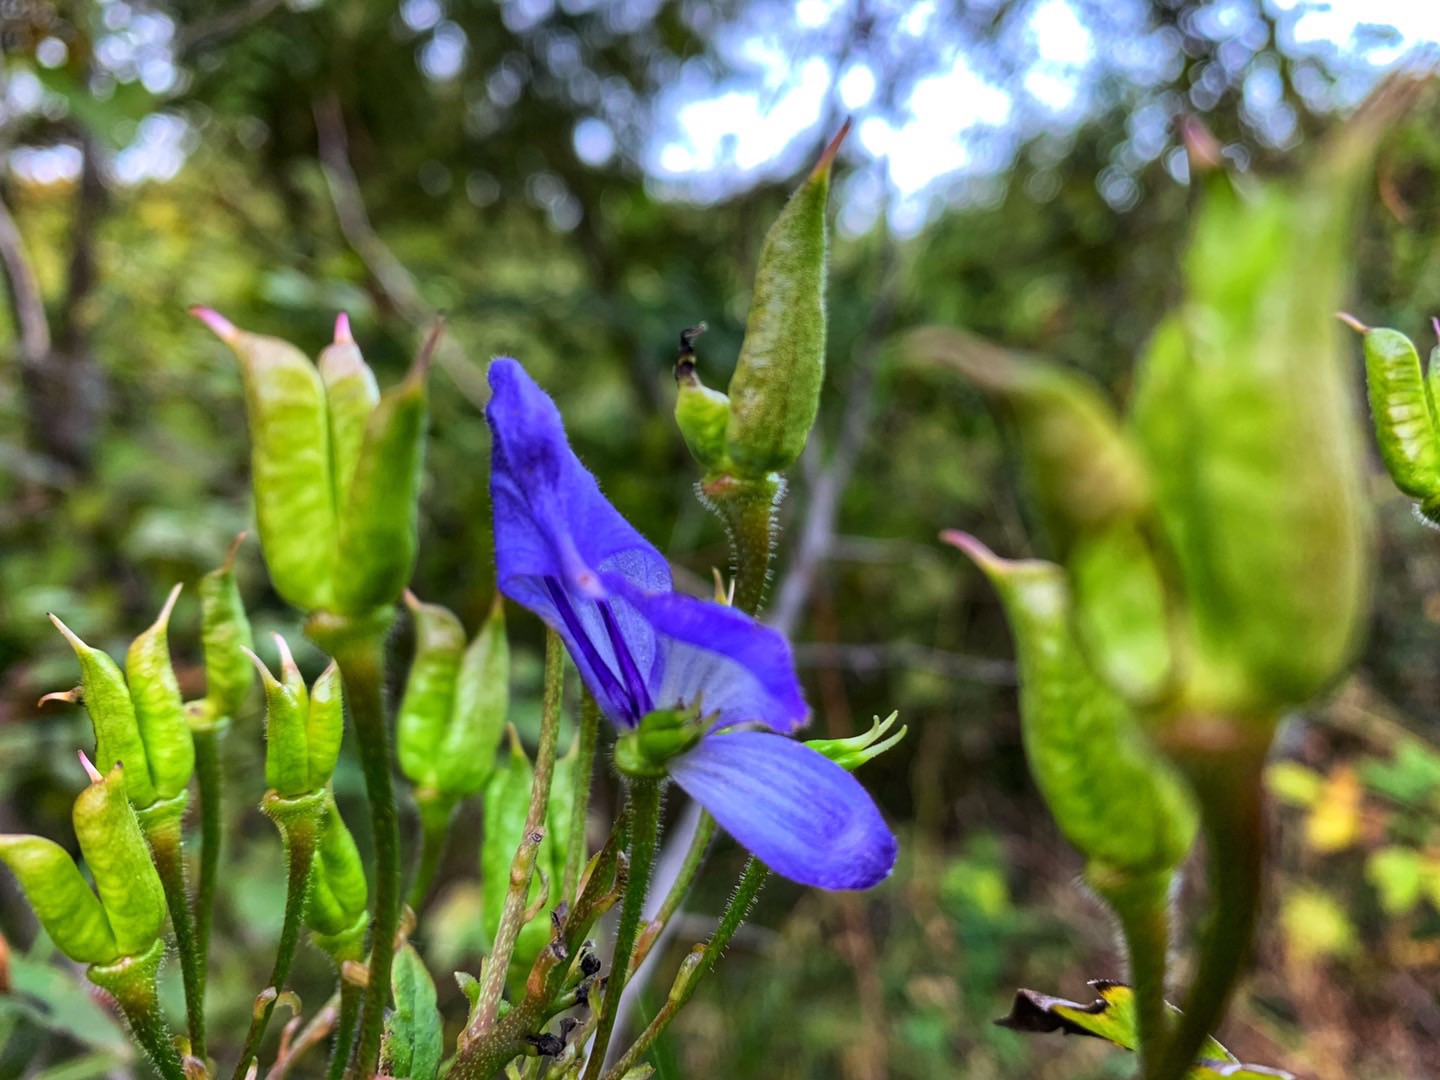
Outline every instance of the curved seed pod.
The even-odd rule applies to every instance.
[[[354,475],[364,439],[366,424],[380,397],[374,374],[365,361],[351,334],[348,317],[342,313],[336,319],[334,342],[321,352],[316,365],[325,387],[331,436],[332,470],[335,505],[339,511],[346,505],[346,496]]]
[[[130,693],[152,782],[159,799],[170,799],[186,789],[193,774],[195,761],[194,743],[171,660],[168,642],[168,621],[181,589],[177,584],[172,590],[157,620],[133,641],[127,654],[126,669]]]
[[[199,307],[193,311],[240,359],[252,446],[251,457],[256,514],[264,556],[276,590],[290,603],[308,612],[330,606],[338,530],[331,467],[330,437],[324,384],[314,364],[294,346],[284,340],[243,332],[213,311]]]
[[[311,926],[322,935],[340,935],[351,929],[366,909],[368,902],[368,890],[363,863],[353,837],[336,807],[332,793],[327,793],[324,814],[312,877],[311,894],[305,917]]]
[[[962,374],[984,394],[993,411],[1015,432],[1026,486],[1049,537],[1064,559],[1079,535],[1146,512],[1150,502],[1150,485],[1145,465],[1110,402],[1092,382],[1077,372],[1017,355],[955,330],[936,327],[918,331],[909,338],[910,352]]]
[[[785,469],[800,456],[816,417],[824,374],[826,338],[827,204],[833,161],[850,127],[848,122],[825,150],[812,173],[793,195],[769,231],[761,248],[753,296],[739,359],[728,389],[730,412],[727,434],[727,452],[742,475],[759,476]]]
[[[455,708],[457,680],[466,646],[464,629],[457,617],[443,606],[421,603],[413,594],[407,593],[406,598],[415,626],[416,649],[397,716],[396,727],[397,755],[403,772],[418,789],[436,788],[441,755],[440,748]]]
[[[509,656],[502,597],[497,593],[489,615],[463,656],[458,673],[451,717],[440,743],[434,778],[435,787],[449,796],[462,798],[480,792],[493,772],[509,706]]]
[[[103,907],[65,850],[51,841],[37,836],[0,836],[0,858],[14,874],[41,924],[59,949],[73,961],[89,964],[106,964],[118,959],[120,952]]]
[[[332,660],[316,679],[310,688],[306,731],[307,739],[307,758],[309,790],[318,790],[328,784],[337,764],[343,739],[344,717],[342,682],[337,662]]]
[[[159,938],[167,913],[164,892],[133,807],[127,798],[122,766],[118,764],[103,777],[87,761],[93,782],[76,798],[72,818],[79,843],[92,876],[120,954],[137,957],[152,947]]]
[[[439,333],[438,327],[430,336],[404,380],[384,394],[368,419],[352,482],[342,503],[338,568],[335,589],[335,611],[352,616],[398,601],[413,571],[418,543],[418,503],[422,476],[427,417],[426,375]]]
[[[52,613],[49,618],[70,643],[81,665],[83,700],[96,735],[96,757],[106,769],[120,762],[126,765],[126,783],[130,798],[138,807],[148,807],[156,801],[157,793],[151,779],[144,746],[129,689],[118,665],[105,653],[87,645]]]
[[[1181,780],[1148,744],[1129,706],[1093,674],[1071,631],[1071,602],[1062,567],[1041,560],[1011,561],[998,558],[970,535],[947,532],[943,538],[963,550],[989,578],[1000,596],[1013,630],[1019,673],[1022,736],[1033,775],[1063,833],[1088,859],[1130,871],[1153,871],[1177,867],[1188,854],[1197,830],[1196,814]]]
[[[1440,495],[1440,419],[1415,346],[1403,333],[1388,329],[1370,329],[1353,322],[1349,325],[1363,333],[1367,386],[1377,444],[1387,471],[1401,492],[1428,503]]]
[[[309,708],[308,694],[286,643],[277,633],[274,638],[281,655],[283,682],[277,680],[257,655],[249,654],[261,678],[266,698],[266,737],[265,778],[268,787],[286,797],[296,797],[316,790],[310,783],[308,734]]]
[[[198,584],[202,613],[201,633],[207,682],[207,698],[215,717],[232,717],[239,714],[255,678],[255,672],[246,650],[254,648],[252,631],[235,578],[233,563],[242,535],[237,540],[223,566],[205,575]]]
[[[1341,298],[1355,189],[1370,162],[1371,139],[1365,153],[1330,154],[1299,190],[1270,186],[1247,200],[1222,176],[1210,177],[1186,264],[1186,298],[1181,310],[1160,329],[1139,372],[1133,408],[1134,429],[1152,465],[1158,516],[1184,586],[1194,652],[1187,709],[1248,717],[1268,727],[1280,712],[1314,696],[1341,674],[1357,647],[1368,599],[1371,559],[1369,517],[1349,379],[1333,316]]]

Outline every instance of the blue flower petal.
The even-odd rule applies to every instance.
[[[707,736],[698,746],[668,763],[669,775],[747,849],[775,872],[803,884],[832,890],[869,888],[886,878],[894,866],[898,845],[867,792],[847,771],[803,744],[778,735],[761,732],[735,732]]]
[[[656,593],[643,591],[612,575],[601,574],[604,587],[653,629],[660,654],[650,676],[650,694],[656,708],[699,705],[705,715],[717,715],[712,731],[742,724],[759,724],[781,733],[791,733],[806,723],[808,713],[788,642],[780,633],[725,605],[674,592]]]
[[[593,475],[581,464],[566,440],[562,420],[552,400],[512,358],[497,358],[488,369],[493,396],[485,412],[493,437],[491,486],[498,585],[506,595],[535,612],[559,633],[604,712],[618,723],[633,724],[646,707],[641,692],[655,672],[659,648],[649,625],[618,603],[610,603],[600,577],[606,573],[646,591],[669,591],[672,582],[667,561],[603,496]]]

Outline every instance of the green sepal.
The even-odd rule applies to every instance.
[[[105,653],[89,646],[69,629],[59,618],[51,614],[50,619],[71,645],[81,665],[83,701],[96,735],[96,759],[104,769],[121,762],[127,766],[126,781],[131,800],[139,807],[154,803],[157,796],[149,772],[145,751],[128,686],[118,665]]]
[[[827,224],[826,213],[833,161],[849,128],[848,122],[823,153],[814,170],[795,192],[769,230],[762,245],[746,329],[737,365],[728,389],[729,411],[725,445],[739,475],[757,477],[788,468],[800,456],[816,418],[825,367],[826,331]]]
[[[875,717],[871,729],[859,735],[841,739],[806,740],[805,745],[822,754],[848,771],[854,772],[862,765],[886,752],[902,741],[908,731],[908,726],[901,726],[899,730],[887,735],[898,719],[898,711],[894,711],[885,718]]]
[[[332,460],[331,473],[336,511],[343,511],[360,455],[367,423],[381,396],[373,372],[365,361],[351,334],[348,317],[341,313],[336,322],[334,341],[321,352],[317,360],[317,368],[325,388]]]
[[[148,951],[159,938],[167,913],[164,891],[135,812],[126,793],[123,765],[117,764],[104,777],[98,776],[76,799],[71,816],[79,843],[94,882],[119,951],[123,956],[138,956]]]
[[[344,731],[343,683],[337,662],[332,660],[310,686],[306,727],[308,780],[311,790],[316,790],[328,784],[338,762]]]
[[[233,563],[240,539],[236,540],[224,564],[201,578],[199,588],[202,615],[201,634],[206,675],[206,700],[209,704],[209,715],[215,719],[240,715],[255,679],[255,671],[246,651],[254,648],[253,634],[236,581]]]
[[[73,961],[90,964],[109,964],[120,956],[120,950],[102,904],[86,882],[68,852],[48,839],[27,835],[0,835],[0,860],[10,868],[42,926],[58,948]]]
[[[311,880],[311,890],[306,912],[307,922],[317,933],[317,944],[328,943],[333,956],[337,947],[353,945],[353,930],[358,920],[363,936],[368,900],[368,889],[363,862],[353,837],[338,811],[332,793],[327,790],[324,797],[323,817]]]
[[[195,755],[193,738],[172,664],[168,642],[168,620],[182,587],[177,584],[170,594],[157,620],[133,641],[127,653],[126,673],[137,724],[145,752],[145,762],[158,799],[169,799],[186,790],[194,771]]]
[[[330,429],[324,383],[314,364],[297,347],[280,339],[243,332],[207,308],[194,311],[235,353],[240,362],[251,442],[252,478],[257,520],[265,560],[276,591],[292,605],[307,611],[330,607],[337,554],[338,522],[332,479]]]
[[[628,776],[643,778],[657,778],[666,775],[665,765],[668,761],[694,747],[702,738],[713,720],[702,715],[699,704],[683,709],[657,709],[645,715],[634,730],[622,734],[616,741],[614,756],[616,767]]]
[[[1185,859],[1197,834],[1197,815],[1182,780],[1148,743],[1129,704],[1094,674],[1072,631],[1071,598],[1062,568],[1040,560],[1010,561],[999,558],[972,537],[948,532],[944,538],[962,549],[989,578],[999,594],[1012,627],[1019,674],[1022,737],[1033,776],[1061,830],[1087,858],[1138,873],[1176,867]]]
[[[398,602],[413,570],[418,544],[418,510],[428,415],[426,380],[434,339],[433,334],[402,382],[383,394],[367,421],[352,480],[344,495],[340,513],[339,560],[335,585],[334,610],[343,615],[353,615]]]
[[[437,1005],[436,989],[423,961],[412,945],[406,943],[395,955],[391,975],[391,984],[394,1009],[387,1014],[381,1052],[380,1067],[384,1075],[412,1080],[435,1080],[443,1053],[443,1024]]]

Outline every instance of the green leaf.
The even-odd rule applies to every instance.
[[[394,1009],[387,1017],[382,1054],[382,1068],[387,1075],[415,1080],[435,1080],[443,1050],[443,1022],[436,1005],[436,989],[425,965],[413,946],[406,944],[395,956],[391,979]]]
[[[1104,980],[1095,980],[1088,983],[1100,995],[1088,1005],[1023,989],[1017,991],[1010,1015],[995,1021],[1000,1026],[1027,1033],[1060,1032],[1100,1038],[1133,1052],[1138,1044],[1133,994],[1129,986]],[[1187,1075],[1187,1080],[1295,1080],[1291,1074],[1278,1070],[1241,1063],[1214,1039],[1207,1037],[1200,1059]],[[1180,1011],[1171,1005],[1170,1010],[1177,1016]]]
[[[13,1014],[48,1031],[73,1039],[123,1062],[132,1062],[135,1055],[118,1021],[91,997],[85,985],[70,971],[64,970],[30,956],[12,954],[10,961],[12,993],[0,996],[0,1018]]]

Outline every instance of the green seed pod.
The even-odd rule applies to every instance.
[[[311,891],[306,913],[307,921],[319,934],[333,937],[347,934],[367,911],[368,891],[363,863],[353,837],[336,807],[332,793],[327,792],[324,814],[311,882]]]
[[[800,456],[817,415],[824,374],[826,338],[827,204],[833,161],[850,126],[847,122],[771,227],[762,246],[746,331],[729,391],[728,453],[740,474],[754,477],[785,470]]]
[[[1368,508],[1349,377],[1333,316],[1343,293],[1355,191],[1370,165],[1378,128],[1362,115],[1297,190],[1273,185],[1246,199],[1222,176],[1210,177],[1185,266],[1186,292],[1182,309],[1159,330],[1139,373],[1132,412],[1134,429],[1152,467],[1158,515],[1188,601],[1187,638],[1193,646],[1184,710],[1247,718],[1267,728],[1281,712],[1313,697],[1340,676],[1355,652],[1368,606],[1371,552]]]
[[[730,402],[727,395],[704,385],[697,372],[693,340],[707,328],[705,323],[682,331],[680,353],[674,369],[677,391],[675,419],[685,441],[693,456],[709,476],[729,472],[733,467],[728,455],[726,438],[730,417]]]
[[[266,738],[265,779],[269,788],[288,798],[294,798],[317,790],[325,784],[311,784],[309,741],[309,696],[289,649],[283,638],[276,634],[274,638],[281,657],[283,681],[277,680],[261,660],[251,652],[252,661],[261,678],[266,698]]]
[[[509,701],[509,655],[502,598],[497,593],[486,621],[464,653],[458,672],[450,721],[437,747],[433,786],[449,795],[462,798],[480,792],[494,771],[497,749],[501,743]]]
[[[106,964],[118,959],[120,952],[103,907],[66,851],[58,845],[41,837],[25,835],[0,836],[0,858],[14,874],[41,924],[59,949],[73,961],[89,964]]]
[[[1196,833],[1197,817],[1181,780],[1148,744],[1129,706],[1093,674],[1071,630],[1071,600],[1062,568],[1044,561],[1009,561],[998,558],[970,535],[946,532],[943,538],[961,548],[991,580],[1005,607],[1014,635],[1019,674],[1022,735],[1033,776],[1062,831],[1088,859],[1129,871],[1154,871],[1176,867],[1187,857]]]
[[[127,956],[139,956],[151,948],[159,938],[167,915],[165,895],[148,846],[127,795],[122,765],[118,764],[103,777],[86,761],[93,782],[75,800],[72,818],[78,841],[96,886],[119,952]]]
[[[194,772],[195,756],[194,743],[171,660],[168,642],[168,621],[181,589],[177,584],[172,590],[156,622],[133,641],[127,655],[126,669],[130,695],[145,751],[145,759],[156,794],[161,799],[170,799],[185,791]]]
[[[201,634],[207,682],[207,699],[212,717],[232,717],[240,714],[255,677],[255,672],[247,653],[254,645],[250,624],[237,585],[233,567],[234,557],[243,534],[237,540],[223,566],[204,576],[199,585],[202,614]]]
[[[1369,329],[1352,322],[1352,326],[1363,333],[1368,393],[1378,449],[1387,470],[1400,491],[1422,501],[1422,509],[1431,509],[1440,495],[1440,418],[1415,347],[1403,333],[1387,329]],[[1432,358],[1431,379],[1436,377]]]
[[[330,428],[335,506],[342,510],[346,504],[346,496],[355,473],[365,435],[366,425],[380,398],[374,374],[365,361],[351,334],[348,317],[342,313],[337,317],[333,344],[321,352],[317,365],[326,393]]]
[[[198,308],[193,311],[240,359],[252,445],[253,488],[262,548],[275,589],[290,603],[308,612],[330,607],[338,530],[331,467],[330,434],[324,383],[314,364],[288,341],[242,332],[210,309]]]
[[[123,762],[127,767],[125,777],[130,798],[138,807],[148,807],[156,801],[157,793],[150,776],[146,754],[129,689],[118,665],[105,653],[87,645],[52,613],[50,619],[72,646],[81,665],[83,700],[95,732],[97,744],[96,757],[106,769]]]
[[[418,542],[418,503],[422,477],[427,411],[426,376],[439,331],[429,338],[404,380],[383,395],[367,421],[362,444],[341,511],[338,567],[333,608],[342,615],[358,615],[399,600],[413,570]]]
[[[1150,486],[1143,460],[1119,421],[1115,408],[1093,383],[1078,373],[1043,362],[1026,359],[954,330],[930,327],[911,336],[909,343],[912,353],[956,371],[974,383],[1003,422],[1015,432],[1027,488],[1057,553],[1065,559],[1079,536],[1121,520],[1132,519],[1146,511],[1150,500]]]
[[[416,650],[396,720],[396,747],[401,770],[418,789],[435,788],[440,756],[438,752],[455,709],[456,685],[466,644],[464,628],[457,617],[443,606],[421,603],[413,594],[407,593],[405,598],[414,622]]]
[[[308,770],[310,790],[317,790],[328,784],[338,761],[344,732],[344,711],[341,675],[336,661],[332,660],[316,679],[310,688],[306,729]]]

